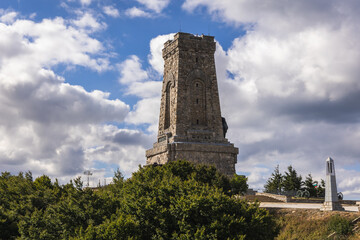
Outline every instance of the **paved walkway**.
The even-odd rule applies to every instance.
[[[320,209],[322,205],[321,203],[284,203],[266,202],[261,202],[260,205],[260,207],[267,208],[285,208],[304,209]],[[358,212],[359,210],[359,206],[342,205],[346,211]]]

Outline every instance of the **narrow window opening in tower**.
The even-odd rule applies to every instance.
[[[327,163],[328,167],[328,173],[330,173],[331,175],[332,171],[332,166],[331,162],[329,162]]]
[[[198,57],[196,57],[196,63],[198,63]]]
[[[196,79],[193,84],[193,87],[191,93],[191,123],[194,125],[198,126],[198,125],[202,126],[206,126],[207,125],[206,118],[206,98],[204,82],[200,79]]]
[[[166,94],[165,111],[165,118],[164,129],[166,129],[170,127],[170,122],[171,106],[171,85],[172,84],[168,83],[165,94]]]
[[[333,172],[332,170],[333,166],[332,168],[332,163],[330,161],[329,172],[332,173]]]

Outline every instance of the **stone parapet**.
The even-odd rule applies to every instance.
[[[186,160],[198,164],[213,165],[221,172],[228,176],[233,176],[235,173],[235,164],[237,161],[238,148],[234,147],[233,144],[221,144],[199,143],[176,142],[160,146],[158,146],[146,151],[147,164],[165,164],[166,162],[180,160]]]
[[[285,203],[292,201],[289,199],[291,198],[285,195],[280,195],[268,193],[260,193],[258,192],[254,195],[259,196],[264,196],[268,197],[273,198],[282,202],[287,202]]]
[[[179,33],[175,34],[174,39],[172,40],[167,41],[164,45],[163,52],[163,58],[165,59],[167,58],[169,54],[173,54],[177,49],[177,48],[181,48],[181,50],[185,50],[185,51],[189,50],[199,52],[214,53],[216,49],[216,44],[213,36],[208,36],[204,35],[198,36],[188,33],[178,32]]]

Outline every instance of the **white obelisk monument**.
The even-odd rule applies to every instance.
[[[322,211],[333,211],[335,210],[340,211],[344,210],[344,209],[339,202],[337,192],[334,161],[333,159],[329,157],[326,161],[326,171],[325,192],[325,200],[323,205],[321,208]]]

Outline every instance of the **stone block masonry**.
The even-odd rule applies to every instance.
[[[187,160],[192,162],[213,165],[226,175],[230,176],[235,173],[235,164],[237,160],[238,149],[224,137],[223,126],[221,115],[218,88],[216,75],[214,54],[216,48],[216,44],[213,36],[197,36],[187,33],[183,33],[179,32],[174,36],[174,40],[168,41],[164,44],[163,54],[164,62],[164,74],[161,98],[158,135],[157,140],[152,149],[146,150],[147,164],[157,163],[162,164],[172,161],[179,160]]]

